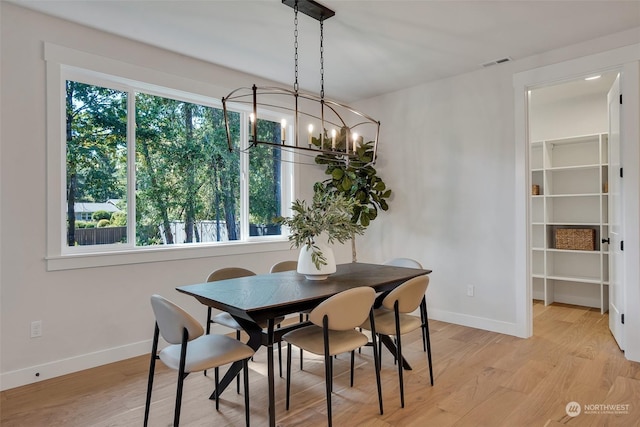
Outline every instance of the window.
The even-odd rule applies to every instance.
[[[107,255],[155,248],[192,249],[212,247],[220,243],[245,243],[271,241],[286,241],[274,220],[291,201],[292,169],[288,153],[272,147],[248,147],[249,115],[247,111],[231,111],[229,117],[234,151],[229,151],[223,114],[219,99],[183,90],[59,64],[53,67],[48,63],[48,85],[59,77],[58,105],[61,111],[58,131],[49,132],[49,147],[53,146],[52,135],[63,135],[58,151],[62,164],[61,181],[65,184],[59,202],[58,228],[60,232],[58,251],[49,241],[49,259],[71,255]],[[259,136],[278,142],[281,136],[280,118],[265,113],[258,118]],[[50,225],[57,219],[49,218]]]

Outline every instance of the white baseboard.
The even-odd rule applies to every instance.
[[[431,319],[465,326],[513,336],[523,336],[519,333],[520,329],[516,323],[505,322],[492,319],[474,316],[430,308],[428,311],[429,319]]]
[[[0,391],[35,383],[68,374],[85,370],[131,358],[147,354],[151,351],[151,339],[116,347],[106,349],[65,359],[57,360],[0,374]],[[217,325],[212,325],[211,330],[212,333],[223,334],[228,333],[230,329]],[[161,341],[160,348],[167,344]]]
[[[13,371],[5,372],[0,375],[0,390],[5,390],[80,371],[138,356],[149,353],[151,346],[151,340],[144,341],[69,358],[49,362]]]
[[[150,352],[152,343],[152,339],[143,341],[68,358],[45,363],[7,372],[0,374],[0,391],[2,391],[34,383],[64,375],[143,355]],[[212,325],[211,333],[229,333],[229,329],[218,325]],[[161,339],[160,348],[166,345]]]

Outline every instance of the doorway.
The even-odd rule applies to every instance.
[[[516,319],[514,332],[520,337],[527,338],[533,335],[533,321],[531,275],[529,213],[529,200],[531,189],[529,170],[528,90],[555,83],[571,81],[590,72],[619,70],[621,74],[621,91],[625,99],[621,111],[621,156],[624,168],[623,204],[621,215],[627,239],[624,249],[623,269],[625,297],[628,303],[625,309],[624,337],[636,337],[640,329],[640,313],[634,301],[640,301],[640,208],[640,123],[637,118],[640,114],[640,44],[633,44],[608,51],[586,56],[517,73],[513,76],[514,92],[515,137],[515,184],[516,200],[514,212],[515,228],[515,247]],[[625,355],[627,359],[640,362],[640,340],[625,339]]]
[[[532,88],[528,93],[529,161],[528,171],[531,185],[530,216],[531,290],[533,300],[538,302],[533,311],[540,311],[554,302],[586,307],[604,314],[609,311],[609,203],[608,185],[609,179],[609,116],[607,95],[618,74],[617,70],[591,74],[565,82]]]

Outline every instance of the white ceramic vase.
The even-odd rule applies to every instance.
[[[320,269],[316,268],[312,260],[312,250],[306,245],[301,247],[298,261],[297,272],[305,276],[309,280],[324,280],[331,274],[336,273],[336,266],[334,254],[330,246],[320,242],[316,242],[316,246],[319,248],[326,260],[327,264],[325,265],[320,265]]]

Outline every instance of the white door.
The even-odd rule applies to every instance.
[[[623,234],[623,228],[621,212],[622,208],[621,189],[622,185],[621,172],[622,165],[620,155],[620,114],[621,102],[619,74],[608,94],[609,128],[609,136],[608,145],[609,149],[608,198],[609,242],[609,327],[620,349],[624,350],[624,341],[622,317],[625,299],[623,281],[623,260],[621,243]]]

